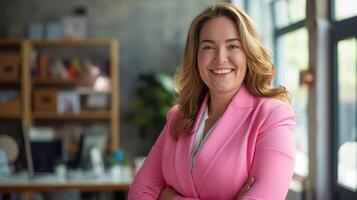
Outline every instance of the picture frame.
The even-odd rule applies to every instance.
[[[72,91],[63,91],[58,93],[57,100],[58,105],[57,106],[57,113],[60,114],[71,113],[75,114],[79,114],[81,110],[80,107],[80,97],[79,93]]]

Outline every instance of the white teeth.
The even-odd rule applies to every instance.
[[[213,73],[218,74],[226,74],[232,72],[232,69],[222,69],[218,70],[213,70],[212,69]]]

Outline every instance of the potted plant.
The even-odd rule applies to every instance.
[[[148,153],[149,150],[158,136],[166,121],[166,115],[170,108],[174,105],[175,101],[175,92],[171,77],[164,74],[150,73],[139,74],[139,85],[135,92],[137,97],[134,103],[134,107],[135,111],[134,116],[136,122],[139,126],[139,132],[141,138],[146,140],[147,146],[143,153]]]

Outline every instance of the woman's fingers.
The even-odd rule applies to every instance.
[[[168,186],[160,193],[159,200],[170,200],[176,196],[177,195],[178,195],[176,191],[172,188]]]
[[[253,184],[255,180],[255,178],[254,177],[250,177],[246,183],[243,189],[244,191],[245,194],[250,188]]]
[[[250,177],[247,181],[244,186],[241,190],[237,196],[236,200],[238,200],[246,194],[254,183],[255,179],[254,177]]]

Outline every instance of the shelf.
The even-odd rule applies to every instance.
[[[21,120],[25,127],[40,126],[46,125],[53,126],[71,126],[71,121],[78,122],[78,126],[86,126],[95,122],[103,123],[107,126],[110,134],[109,149],[113,151],[119,148],[120,140],[120,121],[119,76],[119,55],[118,42],[114,39],[92,39],[72,40],[68,39],[54,40],[47,40],[43,39],[39,40],[17,39],[0,39],[0,46],[2,51],[7,52],[18,52],[21,57],[21,65],[19,71],[19,78],[14,78],[4,77],[0,78],[0,83],[1,89],[8,89],[19,91],[20,97],[18,105],[13,107],[20,108],[16,113],[14,109],[7,105],[0,106],[0,120],[10,119]],[[32,68],[33,60],[31,60],[31,54],[36,51],[56,57],[95,57],[95,59],[108,59],[109,69],[110,87],[108,92],[109,108],[98,111],[88,111],[77,114],[65,113],[67,114],[58,114],[56,110],[44,112],[33,109],[34,105],[34,94],[39,90],[46,90],[51,92],[72,91],[85,95],[94,93],[94,86],[86,82],[86,75],[79,73],[78,76],[67,79],[63,79],[60,77],[46,77],[32,76]],[[75,150],[74,146],[69,149]],[[52,99],[45,99],[46,101]]]
[[[20,78],[7,78],[3,77],[1,78],[0,79],[0,84],[20,84],[21,82]]]
[[[106,46],[112,42],[114,40],[99,40],[101,39],[93,40],[94,39],[86,40],[87,39],[79,40],[71,40],[67,39],[69,40],[32,40],[32,44],[35,46]]]
[[[78,82],[77,81],[76,79],[68,79],[52,78],[35,78],[32,80],[33,84],[44,85],[74,85]]]
[[[0,119],[20,119],[22,116],[21,112],[11,113],[4,113],[0,112]]]
[[[110,119],[111,117],[111,113],[108,111],[84,111],[78,114],[67,113],[61,114],[54,112],[48,112],[38,111],[34,111],[33,114],[33,118],[35,119],[62,120],[79,120],[104,119]]]
[[[19,45],[25,40],[21,39],[8,39],[4,40],[0,40],[0,45]]]

